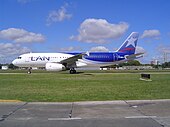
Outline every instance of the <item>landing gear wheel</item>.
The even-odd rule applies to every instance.
[[[33,73],[31,71],[32,68],[29,68],[27,73],[29,74]]]
[[[75,74],[76,72],[76,70],[75,69],[71,69],[70,72],[70,74]]]

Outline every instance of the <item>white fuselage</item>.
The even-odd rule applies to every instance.
[[[46,63],[58,63],[63,60],[67,59],[74,56],[75,55],[64,53],[29,53],[27,54],[20,55],[17,59],[15,59],[12,63],[15,65],[19,67],[45,67]],[[114,62],[104,63],[106,62],[101,62],[99,63],[91,61],[84,59],[78,59],[80,60],[76,61],[76,66],[74,66],[78,68],[81,67],[89,67],[100,66],[104,66],[112,64],[114,64]]]

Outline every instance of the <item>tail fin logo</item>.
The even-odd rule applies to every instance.
[[[136,44],[135,43],[137,39],[137,37],[135,35],[133,38],[133,36],[129,38],[126,46],[127,47],[131,45],[134,47],[136,47]]]
[[[133,54],[135,53],[135,49],[136,49],[137,42],[139,35],[137,32],[132,32],[130,35],[120,47],[117,51],[120,52],[128,54],[128,55]]]

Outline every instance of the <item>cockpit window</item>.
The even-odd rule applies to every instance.
[[[23,57],[18,57],[18,59],[21,59]]]

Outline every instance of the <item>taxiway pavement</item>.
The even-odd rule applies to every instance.
[[[68,127],[66,126],[73,127],[114,127],[112,126],[119,127],[170,127],[170,100],[140,100],[136,101],[115,101],[81,102],[57,103],[50,102],[52,103],[40,102],[35,103],[29,102],[31,103],[25,102],[0,102],[0,127],[49,127],[47,126],[54,127]]]

